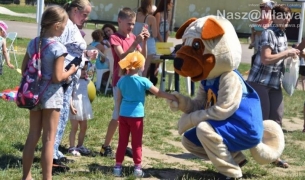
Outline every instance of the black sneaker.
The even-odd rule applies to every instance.
[[[64,172],[66,172],[70,170],[70,168],[64,164],[58,159],[53,159],[52,172],[52,174]]]
[[[65,157],[61,157],[59,160],[64,163],[74,163],[75,161],[76,160],[69,159]],[[53,161],[54,163],[54,158]]]
[[[114,158],[114,154],[112,150],[111,146],[102,146],[101,150],[100,151],[100,155],[106,157]]]

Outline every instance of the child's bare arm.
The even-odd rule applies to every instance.
[[[77,113],[77,111],[73,105],[73,98],[70,98],[70,109],[72,113],[72,114],[76,115]],[[72,94],[73,94],[73,93],[72,92]]]
[[[159,90],[157,87],[153,86],[149,89],[149,91],[158,97],[166,98],[167,99],[178,102],[177,97],[172,94]]]
[[[4,38],[2,48],[2,53],[6,62],[10,69],[11,67],[13,70],[14,67],[10,62],[9,56],[8,56],[6,44],[6,40]]]
[[[25,71],[27,65],[30,58],[27,52],[24,56],[22,63],[21,69],[22,73],[22,75]]]
[[[120,112],[120,108],[122,100],[122,96],[121,92],[119,88],[117,88],[117,96],[116,103],[118,107],[118,114]]]

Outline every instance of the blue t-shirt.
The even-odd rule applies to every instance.
[[[101,55],[99,54],[96,60],[95,67],[96,65],[96,69],[109,69],[109,66],[107,62],[106,61],[104,62],[101,61]],[[94,47],[95,47],[99,44],[101,43],[99,42],[93,41],[90,45]]]
[[[130,76],[131,75],[127,75],[122,77],[121,77],[117,84],[117,86],[121,92],[122,96],[122,102],[121,102],[119,115],[121,116],[128,117],[144,117],[144,107],[146,92],[146,90],[150,89],[153,85],[147,78],[136,75]]]
[[[52,73],[53,75],[55,61],[58,57],[67,55],[67,49],[63,44],[59,42],[54,39],[42,38],[41,46],[41,50],[43,48],[49,43],[54,41],[54,43],[50,44],[42,51],[41,56],[41,68],[42,78],[46,80],[50,80],[52,77]],[[31,58],[33,54],[38,51],[39,39],[39,37],[32,39],[29,43],[27,47],[27,52]],[[35,48],[35,41],[36,43],[36,51]]]

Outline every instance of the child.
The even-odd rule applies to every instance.
[[[83,146],[84,139],[86,134],[87,126],[87,120],[92,119],[93,117],[92,109],[90,101],[88,95],[87,86],[90,81],[86,79],[87,77],[87,73],[88,61],[86,61],[86,63],[82,70],[81,69],[81,74],[80,78],[73,91],[72,96],[70,107],[70,114],[71,130],[69,138],[70,143],[70,147],[68,151],[70,153],[75,156],[86,155],[90,154],[90,150],[89,150]],[[75,136],[78,129],[78,125],[80,129],[80,131],[78,135],[78,144],[75,148]]]
[[[141,168],[142,150],[143,123],[145,98],[146,94],[146,90],[148,90],[156,96],[166,98],[173,101],[178,101],[174,95],[161,91],[156,87],[146,78],[138,75],[138,71],[143,71],[144,69],[145,59],[143,55],[138,52],[134,52],[127,55],[124,59],[119,62],[121,69],[123,69],[123,75],[117,84],[117,100],[119,116],[119,138],[116,156],[116,164],[114,168],[113,172],[115,176],[122,176],[122,163],[124,159],[125,150],[128,144],[129,136],[131,133],[131,142],[133,154],[134,168],[134,175],[137,177],[143,177],[144,174]]]
[[[0,53],[0,75],[2,75],[2,69],[3,63],[2,61],[4,56],[4,58],[9,68],[13,69],[14,67],[10,62],[10,61],[7,51],[6,42],[6,38],[5,40],[7,33],[7,31],[8,27],[6,23],[2,21],[0,21],[0,49],[2,50],[2,54],[0,51],[1,55]],[[3,54],[3,57],[2,56]]]
[[[90,45],[94,47],[100,51],[101,53],[99,53],[98,57],[95,64],[97,76],[96,82],[96,86],[97,90],[100,90],[101,84],[106,84],[108,79],[109,73],[109,71],[105,73],[105,69],[109,69],[109,63],[105,57],[104,55],[105,51],[105,48],[103,44],[102,43],[104,35],[103,31],[99,29],[95,30],[91,33],[93,41]],[[101,54],[102,52],[104,54]],[[104,77],[103,78],[103,79],[100,78]],[[104,72],[104,76],[103,74]]]
[[[100,155],[104,156],[108,156],[113,157],[111,146],[110,148],[110,143],[118,125],[117,119],[118,119],[117,113],[118,109],[116,102],[116,95],[117,97],[116,89],[116,85],[120,77],[118,73],[120,68],[118,62],[122,59],[128,54],[138,49],[146,58],[146,42],[150,35],[147,29],[143,28],[143,30],[140,34],[136,36],[132,33],[133,27],[135,23],[135,13],[129,8],[123,8],[118,15],[118,32],[111,35],[110,40],[114,62],[113,67],[113,73],[112,82],[114,102],[114,110],[112,115],[112,119],[109,124],[108,127],[104,143],[101,148]],[[143,42],[143,49],[138,45]]]
[[[52,169],[53,149],[56,131],[60,114],[60,110],[63,106],[63,89],[61,83],[71,75],[76,72],[78,67],[73,66],[67,71],[63,71],[64,67],[64,59],[67,54],[67,50],[64,45],[54,40],[54,37],[61,35],[67,23],[68,16],[65,10],[59,6],[49,6],[42,15],[40,37],[34,39],[29,42],[26,55],[24,57],[22,65],[22,74],[25,72],[28,61],[32,55],[46,45],[49,44],[45,50],[41,53],[41,65],[42,81],[40,85],[41,92],[45,88],[46,84],[51,80],[50,83],[40,99],[39,104],[34,109],[30,110],[30,124],[28,136],[24,147],[22,159],[23,169],[23,180],[28,179],[32,179],[31,168],[33,162],[35,149],[42,132],[42,143],[41,162],[43,179],[52,179]]]
[[[102,42],[105,48],[111,48],[110,41],[110,36],[118,31],[116,29],[112,24],[104,24],[102,28],[102,30],[104,33],[104,37]]]

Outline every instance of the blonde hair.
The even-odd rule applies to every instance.
[[[47,29],[48,29],[56,23],[60,22],[64,22],[67,18],[68,20],[68,16],[65,10],[61,7],[57,5],[52,5],[54,6],[49,6],[44,12],[42,16],[40,25],[41,25],[40,35],[39,44],[39,50],[40,52],[41,44],[41,40],[46,30]]]
[[[70,1],[63,5],[63,8],[68,12],[70,12],[72,8],[76,7],[80,10],[84,10],[87,6],[91,6],[91,3],[87,0],[72,0],[74,1]]]

